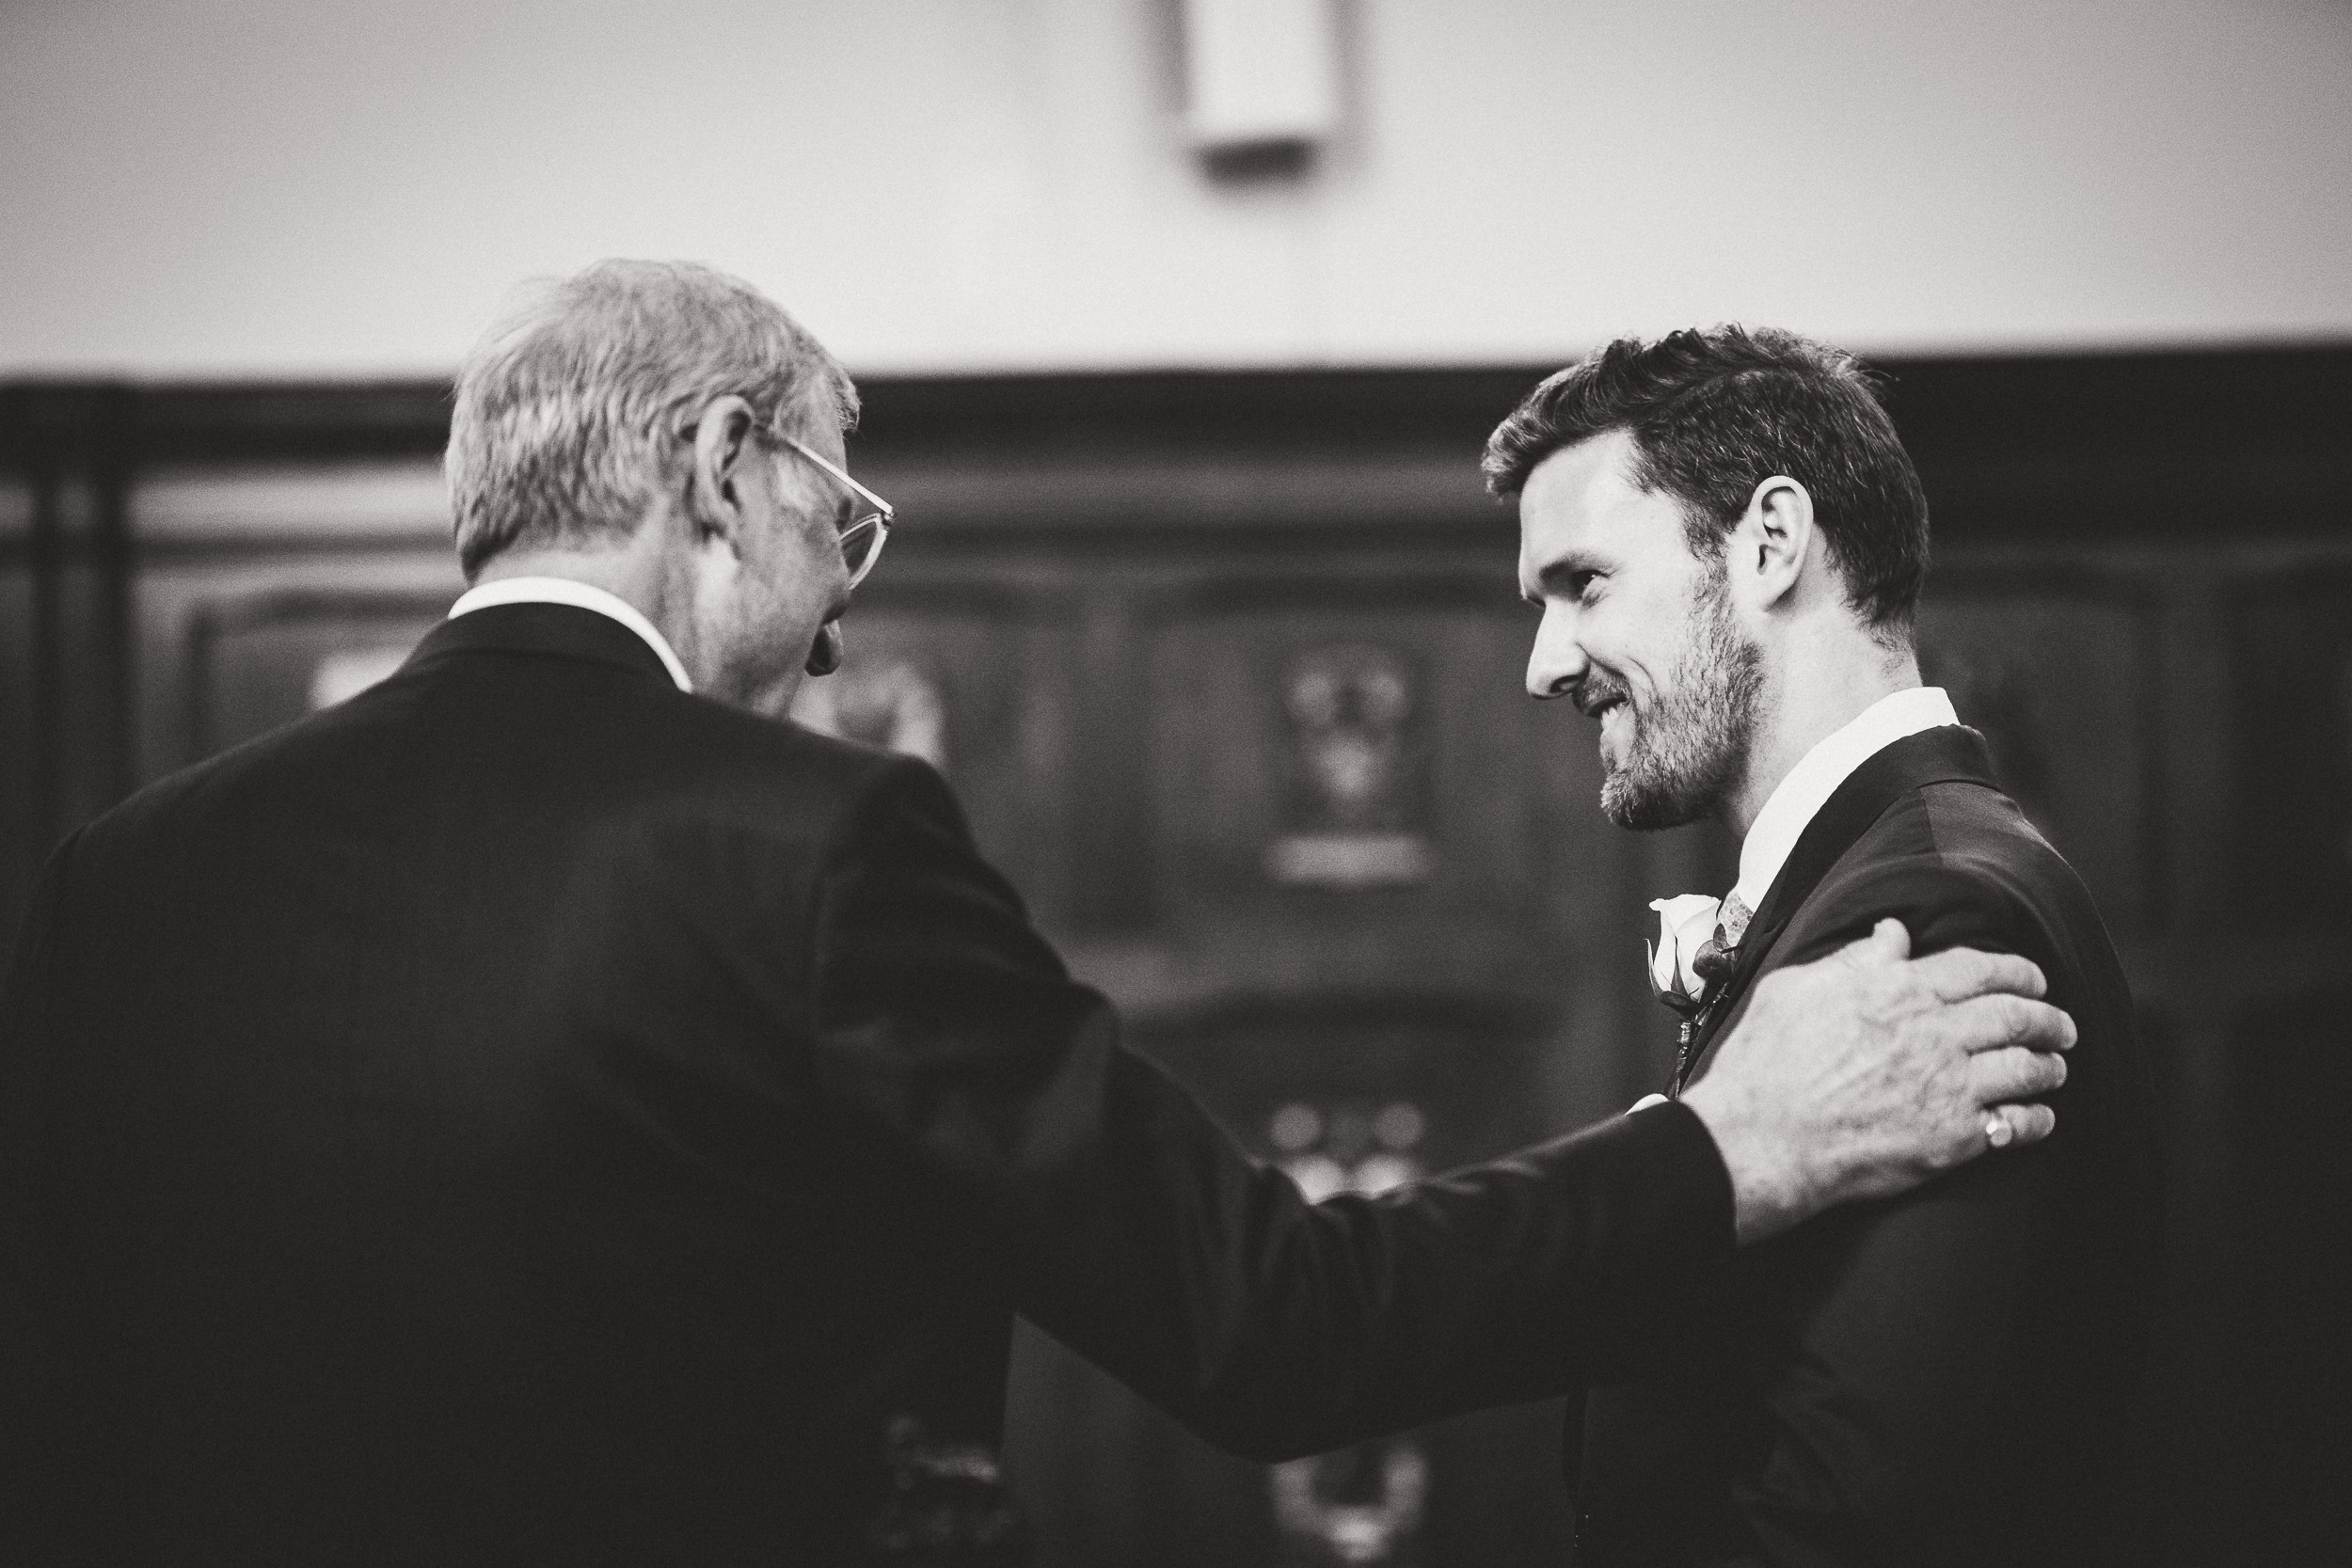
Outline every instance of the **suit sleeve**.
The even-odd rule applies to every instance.
[[[1749,1259],[1763,1281],[1769,1329],[1749,1370],[1764,1392],[1770,1427],[1764,1454],[1735,1487],[1735,1502],[1750,1541],[1730,1561],[1816,1565],[1977,1560],[2003,1528],[2004,1454],[2017,1449],[2013,1423],[2043,1391],[2022,1386],[2036,1292],[2062,1239],[2061,1149],[2054,1142],[1994,1153],[1899,1199],[1832,1211]],[[1836,916],[1807,934],[1788,961],[1802,962],[1835,950],[1890,914],[1904,919],[1921,954],[1959,945],[2026,954],[2060,980],[2053,950],[2032,911],[1990,870],[1932,863],[1883,864],[1845,886],[1822,890]]]
[[[1311,1452],[1485,1405],[1544,1397],[1575,1386],[1582,1353],[1722,1262],[1733,1239],[1730,1180],[1701,1122],[1680,1106],[1645,1111],[1494,1164],[1375,1198],[1343,1196],[1311,1207],[1285,1175],[1250,1160],[1192,1098],[1120,1040],[1116,1018],[1101,996],[1071,981],[1007,884],[979,859],[944,783],[911,762],[885,774],[830,855],[818,890],[815,1037],[823,1088],[930,1204],[992,1236],[1016,1308],[1211,1440],[1235,1453],[1268,1460]]]

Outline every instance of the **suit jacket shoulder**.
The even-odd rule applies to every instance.
[[[1916,954],[1963,945],[2021,953],[2041,962],[2078,960],[2080,944],[2067,940],[2071,927],[2084,926],[2083,937],[2104,941],[2104,928],[2071,868],[2009,799],[1987,784],[1950,780],[1923,786],[1898,799],[1836,863],[1792,916],[1780,951],[1766,960],[1769,969],[1802,962],[1867,933],[1867,923],[1891,916],[1904,920]]]

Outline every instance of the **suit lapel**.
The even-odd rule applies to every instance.
[[[1891,805],[1904,795],[1938,783],[1967,782],[1996,787],[1983,736],[1974,729],[1954,725],[1925,730],[1890,743],[1857,768],[1837,788],[1807,825],[1752,920],[1718,999],[1706,1009],[1677,1090],[1684,1086],[1704,1062],[1786,927],[1833,867]]]

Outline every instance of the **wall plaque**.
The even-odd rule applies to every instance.
[[[1436,860],[1424,826],[1426,809],[1425,750],[1419,741],[1419,685],[1406,659],[1392,651],[1371,645],[1344,644],[1316,648],[1296,659],[1282,678],[1282,710],[1288,727],[1283,831],[1266,847],[1266,873],[1277,882],[1351,889],[1419,882],[1431,875]]]

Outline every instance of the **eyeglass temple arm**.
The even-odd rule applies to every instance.
[[[866,503],[875,508],[886,523],[895,517],[895,510],[890,504],[837,466],[796,438],[786,435],[782,439],[808,460],[843,484]]]

